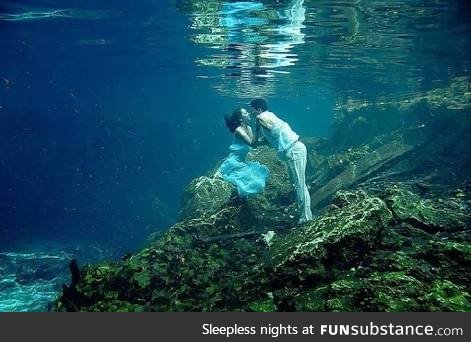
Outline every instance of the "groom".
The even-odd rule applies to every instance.
[[[287,167],[290,180],[296,191],[296,199],[300,216],[298,222],[299,224],[304,223],[312,219],[312,213],[310,207],[310,196],[305,181],[305,172],[307,160],[307,153],[306,146],[299,140],[299,136],[292,130],[288,124],[269,111],[267,103],[264,99],[259,98],[249,102],[252,108],[251,113],[256,121],[256,127],[254,141],[257,141],[261,134],[268,142],[271,146],[277,150],[278,157],[286,162]]]

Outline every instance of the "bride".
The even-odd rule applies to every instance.
[[[246,161],[247,155],[252,149],[251,146],[255,144],[254,135],[251,128],[248,124],[250,117],[249,113],[244,108],[239,108],[234,111],[230,117],[225,117],[226,125],[233,135],[233,143],[229,146],[230,153],[228,157],[224,160],[219,168],[216,172],[216,175],[236,186],[240,197],[243,198],[262,192],[264,189],[266,181],[269,175],[269,171],[266,166],[254,161]]]

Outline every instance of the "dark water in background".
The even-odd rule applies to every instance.
[[[349,99],[371,100],[397,97],[446,85],[453,77],[469,75],[470,33],[470,6],[468,1],[255,1],[243,2],[207,0],[142,1],[73,1],[0,1],[0,248],[17,249],[35,242],[50,241],[103,244],[117,252],[135,248],[152,232],[166,228],[177,218],[182,190],[192,179],[205,173],[226,155],[231,138],[223,124],[222,116],[255,96],[267,96],[273,110],[286,119],[302,135],[327,137],[335,106]]]
[[[65,7],[60,1],[31,1],[23,8],[11,3],[3,4],[3,11],[8,13],[45,12],[59,8],[78,9],[66,18],[45,16],[34,20],[0,21],[1,47],[1,74],[0,99],[1,103],[2,177],[2,243],[13,243],[20,238],[89,239],[133,247],[152,231],[164,228],[177,216],[181,188],[224,154],[227,135],[220,122],[220,115],[233,105],[233,100],[220,98],[197,79],[193,62],[199,51],[185,37],[186,17],[176,12],[175,5],[152,1],[143,1],[138,4],[128,1],[69,1]],[[224,144],[214,144],[214,140],[223,140]]]

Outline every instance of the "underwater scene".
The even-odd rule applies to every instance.
[[[354,0],[350,1],[298,0],[114,0],[14,0],[0,2],[0,312],[25,311],[416,311],[471,311],[471,2],[464,0]]]

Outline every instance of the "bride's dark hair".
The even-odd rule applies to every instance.
[[[239,127],[243,119],[242,118],[242,108],[239,108],[233,111],[231,116],[225,116],[224,118],[227,128],[232,132],[230,133],[234,133],[237,128],[238,127]]]

